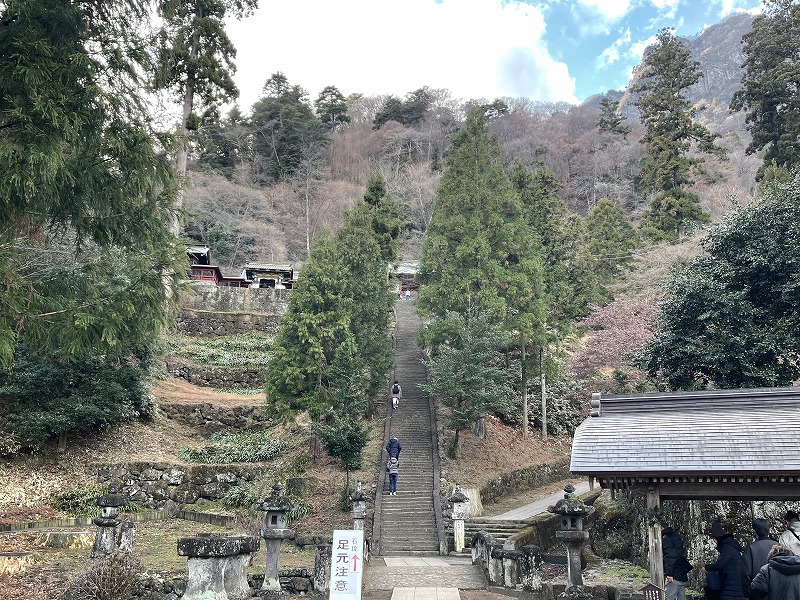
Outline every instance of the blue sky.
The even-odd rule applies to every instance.
[[[692,36],[734,12],[758,12],[760,0],[511,0],[262,0],[255,14],[240,22],[230,22],[227,29],[238,51],[236,81],[241,91],[240,106],[245,112],[260,97],[263,84],[272,73],[282,71],[292,84],[301,85],[313,100],[326,85],[335,85],[346,95],[353,93],[403,95],[422,86],[449,89],[457,100],[504,97],[527,97],[535,100],[579,102],[594,94],[625,87],[632,68],[640,62],[643,51],[661,27],[672,27],[680,36]]]

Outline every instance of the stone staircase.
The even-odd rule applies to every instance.
[[[529,524],[526,520],[499,520],[490,518],[475,517],[465,520],[465,545],[469,547],[473,536],[480,531],[488,533],[500,542],[504,542],[514,534],[518,532]]]
[[[381,518],[380,543],[381,554],[391,556],[438,554],[440,549],[434,505],[434,454],[436,450],[432,441],[432,418],[428,396],[417,385],[426,381],[426,371],[416,339],[422,325],[421,320],[415,311],[413,301],[400,300],[396,305],[397,319],[394,378],[402,385],[403,395],[398,410],[389,409],[390,433],[396,435],[401,443],[400,466],[396,496],[388,495],[388,475],[382,492],[380,511]]]

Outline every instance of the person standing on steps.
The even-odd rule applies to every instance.
[[[392,408],[395,409],[399,408],[399,402],[402,397],[402,389],[398,381],[396,379],[390,389],[392,400]]]
[[[392,435],[389,441],[386,446],[386,449],[390,457],[399,458],[400,451],[402,450],[401,444],[396,436],[397,435]]]
[[[399,471],[399,459],[395,456],[391,456],[387,464],[387,469],[389,476],[389,495],[396,495],[396,490],[397,482]]]

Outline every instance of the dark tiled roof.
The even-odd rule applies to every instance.
[[[598,477],[635,475],[800,474],[800,387],[626,395],[592,396],[592,415],[579,426],[574,436],[570,470],[576,474]]]

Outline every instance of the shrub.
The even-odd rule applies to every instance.
[[[140,562],[132,553],[120,552],[99,559],[91,564],[86,571],[80,574],[63,596],[63,600],[131,600],[139,595],[142,585],[138,574],[144,570]]]
[[[75,517],[84,517],[97,516],[98,508],[95,503],[95,499],[105,494],[105,487],[98,485],[85,485],[83,486],[74,488],[63,491],[55,495],[52,499],[50,503],[54,509],[68,514]]]
[[[211,436],[211,444],[198,448],[186,448],[181,451],[180,455],[182,459],[192,463],[217,464],[244,462],[264,462],[276,458],[290,446],[286,441],[270,438],[267,431],[247,431],[217,432]]]

